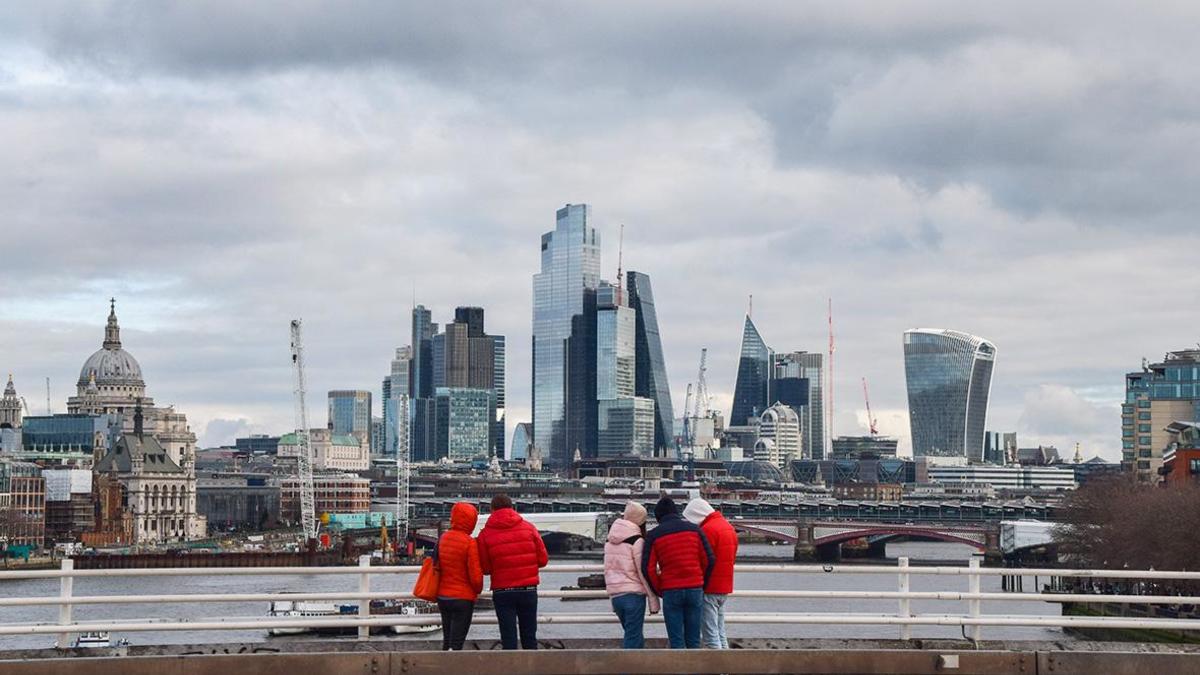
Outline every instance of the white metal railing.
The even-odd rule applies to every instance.
[[[58,596],[0,597],[0,607],[58,606],[57,623],[0,623],[0,635],[57,634],[56,646],[67,648],[72,635],[83,632],[209,631],[291,628],[357,628],[359,639],[367,639],[372,626],[428,625],[430,617],[371,614],[370,599],[412,599],[411,593],[371,589],[371,577],[420,572],[417,566],[370,566],[370,556],[362,556],[357,567],[167,568],[80,570],[67,558],[58,570],[0,571],[0,581],[27,579],[60,579]],[[830,574],[848,575],[893,574],[897,576],[897,591],[799,590],[736,590],[734,598],[873,600],[897,600],[896,614],[775,612],[767,613],[727,613],[726,622],[754,624],[897,625],[902,639],[912,639],[912,626],[961,626],[972,641],[981,640],[983,626],[1018,626],[1200,630],[1200,619],[983,614],[983,602],[1067,602],[1189,605],[1200,605],[1200,596],[1021,592],[982,592],[980,580],[985,576],[1037,576],[1106,579],[1200,581],[1200,572],[1113,570],[982,568],[975,559],[966,567],[912,567],[907,558],[900,558],[898,566],[876,565],[844,565],[744,564],[737,566],[738,575],[759,573]],[[114,595],[74,595],[74,579],[97,577],[221,576],[257,576],[318,575],[358,576],[358,591],[324,592],[199,593]],[[74,621],[73,608],[77,605],[334,601],[357,601],[358,614],[296,618],[262,616],[197,619],[167,619]],[[912,576],[967,577],[967,591],[911,591],[910,580]],[[614,614],[606,613],[541,613],[539,623],[551,624],[614,623]],[[964,614],[913,613],[912,601],[957,601],[966,603]],[[539,590],[539,598],[601,599],[607,597],[603,590]],[[602,571],[601,564],[557,564],[546,567],[544,572],[591,573]],[[479,615],[474,623],[495,624],[495,616]],[[662,622],[662,616],[650,616],[648,622]]]

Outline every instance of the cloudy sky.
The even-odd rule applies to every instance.
[[[537,269],[539,237],[565,202],[588,202],[604,238],[605,273],[615,277],[618,225],[625,223],[624,266],[652,275],[677,407],[706,346],[715,406],[728,410],[747,295],[764,338],[777,350],[826,348],[826,298],[834,298],[837,433],[865,432],[861,379],[866,376],[882,431],[908,437],[900,333],[916,326],[949,327],[986,336],[999,346],[988,428],[1018,431],[1022,445],[1050,443],[1116,459],[1124,371],[1200,340],[1196,311],[1200,200],[1200,8],[1194,3],[701,3],[99,2],[46,2],[0,8],[0,369],[11,370],[35,414],[44,411],[46,376],[54,409],[61,411],[87,356],[100,346],[108,296],[117,295],[125,347],[141,360],[152,395],[185,411],[205,446],[292,427],[287,319],[304,317],[315,423],[323,423],[325,389],[378,388],[394,348],[406,343],[413,295],[444,322],[460,303],[485,306],[489,331],[509,336],[509,424],[528,419],[531,276]]]

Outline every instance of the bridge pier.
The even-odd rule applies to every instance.
[[[802,521],[797,523],[797,537],[795,542],[793,559],[797,562],[818,562],[818,552],[814,542],[813,525]]]

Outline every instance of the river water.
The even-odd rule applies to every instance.
[[[337,577],[325,575],[272,576],[204,576],[188,577],[103,577],[75,579],[75,595],[163,594],[180,593],[324,592],[357,589],[358,576]],[[261,603],[206,603],[162,605],[148,604],[74,607],[76,620],[130,620],[152,618],[199,619],[205,617],[263,617],[269,607]],[[738,589],[896,591],[898,583],[895,574],[825,574],[754,573],[737,575],[735,583]],[[817,600],[732,598],[727,612],[896,613],[896,600]],[[729,624],[729,637],[832,638],[898,638],[899,626],[784,625]],[[260,631],[181,631],[114,633],[112,639],[126,638],[134,645],[274,641]],[[962,544],[903,542],[888,545],[887,556],[965,565],[974,550]],[[539,638],[620,638],[620,630],[614,619],[613,624],[540,625]],[[983,639],[1030,640],[1072,640],[1059,629],[1027,627],[983,627]],[[59,583],[57,578],[0,582],[5,596],[57,596]],[[56,622],[57,607],[1,607],[0,624]],[[1058,616],[1059,605],[1047,603],[1010,603],[983,602],[983,613]],[[543,612],[595,613],[612,611],[607,600],[565,601],[543,598],[538,609]],[[912,591],[967,591],[967,577],[910,576]],[[0,650],[52,647],[53,635],[0,636]],[[964,614],[966,602],[913,601],[913,613]],[[372,589],[411,591],[414,575],[373,575]],[[790,560],[791,547],[748,544],[740,548],[744,554]],[[961,638],[959,627],[914,626],[913,635],[920,638]],[[579,574],[543,573],[542,588],[553,589],[575,584]],[[499,638],[495,625],[478,625],[471,628],[470,639]],[[1000,576],[982,576],[981,590],[1000,592]],[[663,625],[646,625],[647,637],[666,637]],[[386,639],[437,639],[437,633],[407,637],[395,636]],[[1032,591],[1032,578],[1024,587]]]

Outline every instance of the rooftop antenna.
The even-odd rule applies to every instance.
[[[50,377],[45,377],[46,385],[46,404],[47,416],[52,415],[51,405],[50,384]]]
[[[622,223],[619,229],[618,265],[617,276],[617,304],[620,305],[624,304],[623,299],[623,238],[624,224]]]
[[[749,294],[748,302],[747,317],[752,318],[753,302],[753,294]]]

